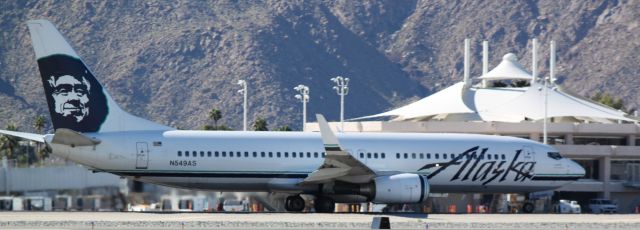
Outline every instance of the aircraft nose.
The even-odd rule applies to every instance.
[[[575,176],[580,178],[584,177],[585,173],[586,173],[584,168],[573,160],[569,160],[569,166],[570,170],[569,170],[571,174],[575,175]]]

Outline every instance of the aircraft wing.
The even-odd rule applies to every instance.
[[[44,135],[31,133],[20,132],[5,130],[0,130],[0,134],[8,135],[30,140],[33,141],[44,143]]]
[[[350,154],[342,149],[337,138],[322,115],[316,114],[317,118],[326,154],[325,153],[324,163],[316,170],[310,174],[304,179],[303,183],[322,183],[335,180],[353,183],[365,183],[370,181],[376,174],[373,170],[355,158]]]

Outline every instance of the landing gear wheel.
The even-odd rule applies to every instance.
[[[314,202],[314,207],[317,213],[333,213],[335,209],[335,203],[333,199],[328,197],[318,197]]]
[[[285,209],[290,212],[301,212],[305,207],[305,202],[303,198],[299,195],[293,195],[295,196],[290,196],[286,198],[285,205]]]
[[[535,208],[533,204],[529,202],[527,202],[523,204],[522,211],[525,213],[533,213],[534,209]]]

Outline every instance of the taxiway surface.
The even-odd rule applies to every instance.
[[[517,229],[521,230],[532,229],[640,229],[640,215],[634,214],[595,215],[591,214],[572,214],[568,215],[554,214],[429,214],[382,214],[378,213],[368,214],[325,214],[307,213],[303,214],[283,213],[146,213],[124,212],[0,212],[0,229],[155,229],[370,229],[373,217],[382,216],[390,217],[391,229]]]

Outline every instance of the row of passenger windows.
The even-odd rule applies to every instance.
[[[452,159],[456,158],[456,154],[450,153],[452,154],[442,153],[443,154],[435,153],[433,154],[429,153],[423,154],[425,153],[406,153],[400,154],[402,153],[396,153],[396,158],[399,159],[403,158],[406,159],[431,159],[432,155],[435,159],[448,159],[449,156]],[[474,159],[478,159],[482,160],[486,158],[486,159],[491,160],[498,160],[500,159],[505,160],[506,158],[504,154],[486,154],[481,156],[475,155],[467,155],[466,158],[469,159],[473,158]]]
[[[289,158],[312,158],[325,157],[325,153],[311,152],[306,152],[306,157],[304,152],[281,152],[252,152],[252,153],[245,151],[246,152],[222,151],[183,151],[178,151],[177,154],[180,158],[184,155],[186,157],[198,157],[198,152],[201,157],[244,157],[251,157],[249,156],[257,157],[282,158],[280,157]],[[403,158],[406,159],[433,159],[441,159],[439,158],[446,159],[453,159],[457,156],[455,154],[437,153],[432,154],[430,153],[402,153],[396,153],[396,158],[399,159]],[[489,160],[498,160],[500,159],[505,160],[506,158],[504,154],[486,154],[483,156],[473,156],[467,155],[466,158],[481,159],[481,160],[485,158]],[[362,158],[385,159],[387,154],[383,153],[365,153],[361,152],[358,157]]]
[[[316,158],[320,157],[325,158],[325,152],[317,153],[319,152],[306,152],[306,156],[304,152],[268,152],[252,152],[252,153],[245,151],[246,152],[222,151],[198,151],[178,151],[177,154],[178,157],[182,157],[184,153],[184,157],[198,157],[198,155],[201,157],[248,157],[266,157],[273,158],[274,156],[278,158],[284,157],[287,158],[291,157],[294,158]]]

